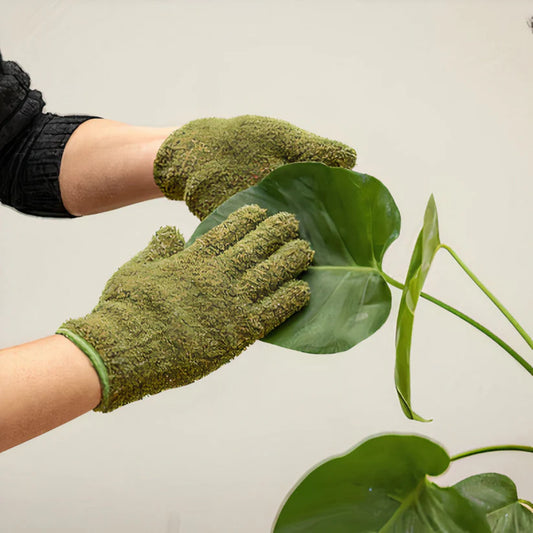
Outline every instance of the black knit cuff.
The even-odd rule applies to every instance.
[[[30,90],[30,79],[27,73],[23,71],[17,63],[10,61],[4,62],[0,53],[0,150],[9,143],[12,139],[29,126],[36,115],[40,114],[45,104],[41,92],[34,90]]]
[[[29,126],[0,151],[0,201],[26,214],[49,217],[74,217],[65,208],[62,201],[59,185],[59,172],[64,148],[71,135],[78,126],[87,120],[99,117],[77,115],[62,116],[46,113],[37,116]]]

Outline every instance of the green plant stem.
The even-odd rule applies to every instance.
[[[454,259],[474,282],[487,296],[496,306],[509,321],[532,349],[533,349],[533,340],[511,314],[495,296],[488,289],[466,265],[458,256],[452,248],[442,243],[439,248],[445,249]]]
[[[426,293],[421,292],[420,296],[425,299],[437,305],[455,315],[468,323],[483,333],[490,338],[506,351],[527,371],[533,376],[533,366],[530,364],[504,341],[490,330],[469,316],[444,302]],[[381,271],[381,274],[387,283],[401,290],[404,290],[404,285]]]
[[[396,499],[396,501],[400,501],[401,505],[398,507],[394,513],[384,525],[380,530],[380,533],[385,533],[389,531],[393,531],[395,529],[395,525],[397,518],[401,516],[405,511],[408,508],[418,499],[421,492],[426,484],[426,479],[422,478],[416,487],[403,501]]]
[[[533,453],[533,446],[511,445],[500,445],[498,446],[492,446],[480,448],[460,453],[451,457],[450,460],[453,461],[467,457],[475,455],[489,452],[502,451],[521,451],[526,452]]]
[[[526,508],[531,512],[533,513],[533,504],[530,502],[526,500],[518,498],[518,502]]]

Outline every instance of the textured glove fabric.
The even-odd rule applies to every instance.
[[[257,183],[278,166],[297,161],[318,161],[330,166],[352,168],[356,161],[356,151],[342,143],[317,136],[284,121],[260,116],[245,115],[230,119],[210,118],[195,120],[175,131],[164,141],[159,150],[154,163],[154,179],[167,198],[185,200],[190,210],[201,219],[205,217],[228,198],[237,192]]]
[[[103,389],[102,400],[96,410],[107,412],[151,394],[190,383],[213,371],[237,355],[247,346],[271,331],[308,302],[310,289],[304,281],[294,279],[311,263],[313,253],[307,242],[298,238],[298,223],[293,214],[280,213],[267,218],[266,211],[256,206],[244,206],[184,250],[183,238],[175,228],[165,227],[159,230],[145,249],[118,270],[109,280],[95,309],[87,317],[66,321],[58,331],[72,340],[89,355],[99,374]],[[100,364],[94,364],[95,355]]]

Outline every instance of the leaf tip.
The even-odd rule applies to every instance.
[[[422,417],[412,410],[410,403],[408,402],[397,387],[397,392],[400,402],[402,410],[406,417],[411,420],[419,422],[428,423],[433,421],[433,418],[426,419]]]

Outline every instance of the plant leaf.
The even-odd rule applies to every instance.
[[[347,350],[371,335],[380,328],[389,315],[391,303],[390,289],[381,274],[382,257],[400,232],[400,214],[392,197],[384,185],[374,177],[341,168],[331,168],[319,163],[294,163],[277,168],[258,184],[233,196],[220,206],[199,225],[187,245],[191,244],[196,238],[224,220],[232,212],[245,204],[257,204],[267,209],[269,215],[282,211],[293,212],[299,220],[301,237],[309,241],[315,251],[314,264],[302,276],[311,286],[311,303],[271,333],[264,341],[307,353],[332,353]]]
[[[444,449],[434,442],[426,438],[412,435],[382,435],[363,442],[347,454],[330,460],[314,469],[297,485],[284,504],[278,516],[274,529],[274,533],[309,533],[374,532],[381,531],[404,533],[408,531],[450,533],[475,531],[481,533],[490,531],[483,512],[453,488],[441,488],[427,480],[426,475],[439,475],[447,469],[450,459]]]
[[[533,513],[520,503],[517,496],[516,486],[512,480],[506,476],[495,473],[486,473],[472,476],[458,483],[454,487],[461,495],[467,498],[484,512],[493,533],[529,533],[533,531]]]
[[[421,417],[411,409],[410,360],[411,343],[415,309],[426,278],[434,256],[440,246],[437,211],[433,194],[428,201],[424,217],[424,222],[413,251],[402,295],[398,313],[396,332],[396,355],[395,378],[396,388],[402,409],[406,416],[411,419],[424,422],[431,421]]]

